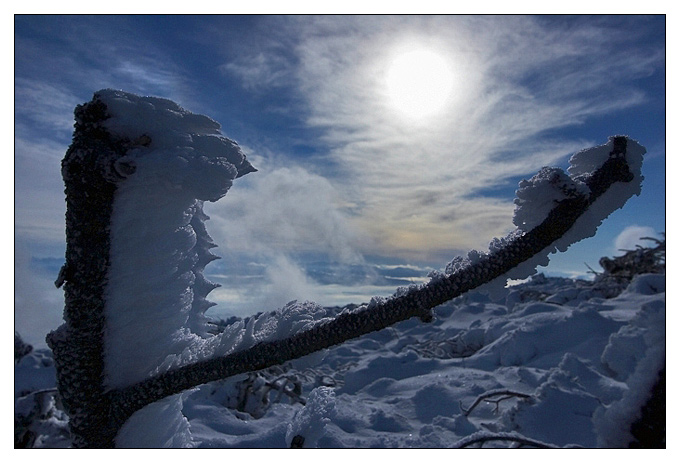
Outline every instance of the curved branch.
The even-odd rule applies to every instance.
[[[614,147],[607,161],[584,181],[591,191],[590,195],[575,195],[560,202],[540,225],[506,243],[502,248],[481,256],[477,261],[449,275],[434,279],[422,286],[412,286],[406,292],[371,305],[367,308],[341,314],[337,318],[285,339],[260,343],[250,348],[221,357],[201,361],[172,370],[119,390],[114,390],[107,393],[112,418],[119,427],[136,411],[158,400],[196,386],[242,373],[259,370],[307,355],[384,328],[416,316],[426,322],[432,320],[432,308],[500,277],[550,246],[567,232],[598,197],[616,182],[629,182],[634,178],[625,159],[627,138],[614,136]]]
[[[522,436],[515,433],[509,433],[491,434],[484,432],[480,432],[462,439],[453,445],[453,448],[466,448],[475,444],[482,444],[492,441],[499,441],[514,442],[519,444],[522,446],[528,446],[538,448],[550,448],[554,449],[559,447],[540,441]]]

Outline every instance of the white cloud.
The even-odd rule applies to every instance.
[[[293,300],[303,301],[308,300],[328,302],[323,287],[308,277],[304,269],[293,259],[283,253],[273,251],[268,255],[261,274],[255,275],[212,275],[208,274],[208,278],[223,285],[210,293],[209,300],[218,304],[209,311],[210,315],[220,318],[226,318],[230,316],[246,316],[259,312],[274,310]],[[246,273],[248,269],[243,268],[242,272]]]
[[[641,238],[648,237],[659,238],[658,234],[652,227],[635,225],[627,226],[619,235],[617,235],[614,241],[615,255],[622,255],[624,250],[635,250],[637,245],[640,245],[646,247],[653,245],[653,242],[646,240],[641,240]]]
[[[15,248],[14,277],[14,328],[22,336],[23,340],[36,347],[46,347],[45,337],[48,332],[56,328],[61,324],[64,305],[63,291],[54,286],[55,275],[48,275],[31,267],[31,259],[28,249],[19,243]]]
[[[282,307],[288,302],[294,300],[319,300],[319,292],[316,285],[308,279],[304,271],[288,258],[282,255],[278,255],[272,263],[266,268],[266,279],[267,283],[262,292],[256,297],[254,302],[263,310],[269,310]]]
[[[255,269],[251,277],[244,275],[234,276],[231,270],[217,280],[225,285],[212,293],[211,298],[220,305],[212,311],[222,315],[226,313],[243,315],[281,307],[291,300],[313,300],[324,303],[333,303],[326,288],[308,277],[301,260],[306,255],[319,255],[339,265],[364,262],[360,251],[362,239],[352,227],[347,215],[341,210],[342,200],[329,181],[298,166],[281,167],[261,157],[256,164],[259,171],[238,179],[225,198],[216,203],[205,203],[205,210],[211,218],[207,225],[210,234],[220,246],[213,252],[224,257],[220,264],[227,266],[244,266],[247,261],[263,263],[265,270]],[[242,268],[241,273],[247,273],[250,269]]]
[[[270,167],[258,165],[259,171],[237,180],[227,196],[215,204],[206,204],[205,209],[212,218],[208,226],[211,233],[219,243],[224,243],[233,250],[272,255],[299,253],[323,253],[340,262],[355,262],[361,260],[361,254],[356,250],[361,238],[352,228],[347,216],[340,209],[342,199],[329,181],[300,167]]]

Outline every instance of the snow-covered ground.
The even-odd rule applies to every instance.
[[[188,421],[188,429],[179,430],[167,444],[203,447],[263,448],[296,446],[329,448],[426,447],[444,448],[478,444],[479,439],[504,438],[485,442],[484,447],[510,446],[519,439],[556,447],[626,446],[632,437],[627,433],[665,360],[665,274],[638,274],[629,286],[615,297],[610,297],[616,289],[583,281],[535,276],[530,281],[507,289],[506,298],[495,302],[476,291],[436,308],[436,320],[426,325],[416,318],[277,368],[208,384],[182,394],[182,413]],[[26,416],[41,402],[43,419],[33,418],[32,428],[37,446],[66,446],[69,440],[64,435],[65,415],[59,411],[49,393],[25,395],[27,391],[45,390],[54,387],[54,372],[49,351],[37,351],[24,356],[15,368],[15,414]],[[145,423],[150,443],[165,433],[161,423]],[[330,316],[340,309],[326,309]]]

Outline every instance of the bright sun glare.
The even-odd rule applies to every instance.
[[[411,119],[418,120],[434,115],[444,108],[453,88],[453,73],[450,65],[444,57],[434,51],[426,49],[416,49],[397,55],[388,68],[386,81],[388,96],[392,105],[399,111]]]

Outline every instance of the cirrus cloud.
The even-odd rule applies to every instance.
[[[530,175],[542,166],[560,163],[574,151],[606,141],[545,136],[566,127],[580,125],[589,118],[634,107],[647,98],[633,82],[648,75],[664,61],[664,51],[635,44],[630,22],[626,18],[578,20],[565,18],[487,16],[349,17],[295,17],[278,19],[270,37],[272,44],[282,36],[296,36],[293,52],[297,66],[291,69],[289,59],[277,70],[276,57],[267,55],[276,47],[265,42],[256,50],[251,72],[232,64],[225,66],[243,77],[261,75],[265,82],[284,71],[304,103],[306,125],[320,130],[329,151],[318,163],[331,163],[338,168],[328,179],[357,214],[350,219],[386,252],[404,256],[436,254],[443,248],[459,249],[484,246],[492,237],[507,233],[513,208],[511,198],[478,196],[483,190],[501,185],[511,188],[518,177]],[[391,58],[414,43],[435,50],[449,61],[456,76],[455,95],[445,114],[421,124],[405,121],[389,106],[385,81]]]

